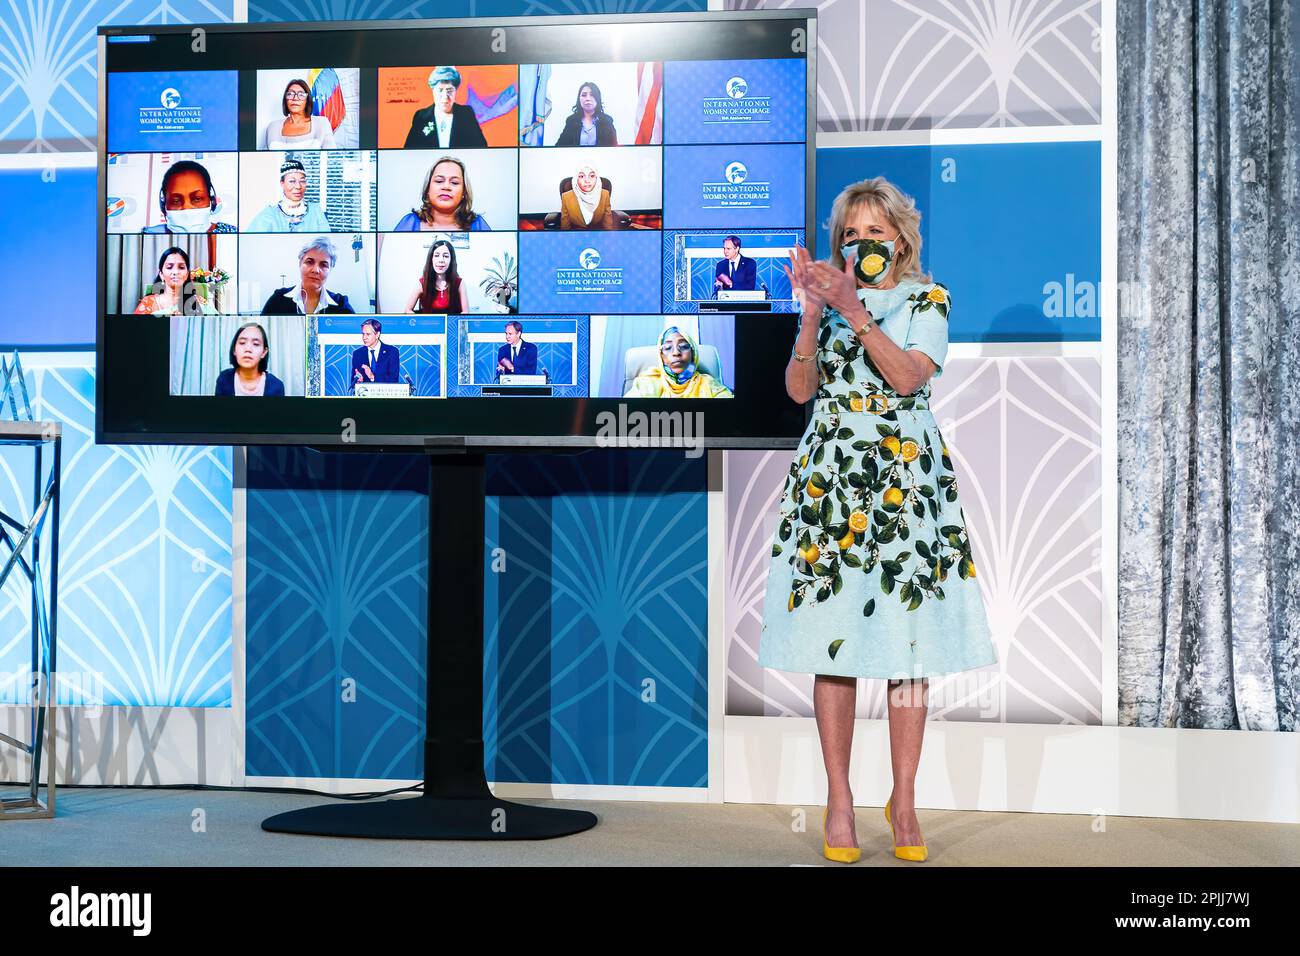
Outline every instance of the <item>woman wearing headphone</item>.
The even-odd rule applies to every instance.
[[[162,187],[159,192],[159,204],[165,222],[143,228],[142,232],[148,234],[195,233],[237,233],[237,227],[228,223],[213,221],[212,217],[218,207],[219,201],[214,189],[210,173],[202,164],[191,160],[182,160],[172,164],[164,175]]]

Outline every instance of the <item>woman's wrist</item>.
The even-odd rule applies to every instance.
[[[875,324],[871,313],[860,305],[857,309],[850,313],[845,315],[845,320],[859,337],[865,338]]]

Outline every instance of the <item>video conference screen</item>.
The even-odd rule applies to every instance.
[[[802,433],[807,413],[785,395],[784,379],[798,312],[785,268],[794,247],[808,245],[813,225],[810,103],[815,22],[804,11],[636,17],[562,17],[365,24],[100,28],[100,171],[104,213],[100,253],[99,436],[102,441],[363,444],[595,444],[616,415],[690,410],[710,447],[785,447]]]

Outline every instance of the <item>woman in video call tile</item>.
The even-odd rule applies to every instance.
[[[451,231],[483,231],[491,229],[484,217],[473,212],[473,195],[467,171],[462,161],[450,156],[443,156],[438,159],[427,173],[423,185],[421,205],[405,215],[394,227],[394,231],[415,231],[428,230]]]
[[[326,215],[319,205],[306,200],[307,176],[304,166],[299,160],[288,159],[280,165],[280,188],[283,198],[270,204],[258,213],[248,225],[247,232],[328,232],[331,228]]]
[[[166,249],[161,255],[153,287],[157,291],[143,296],[134,310],[134,314],[173,315],[185,314],[183,291],[191,272],[188,254],[183,249],[174,246]],[[190,312],[196,308],[199,314],[215,314],[215,307],[204,298],[195,294]]]
[[[595,83],[587,82],[580,87],[571,115],[566,119],[565,125],[555,144],[557,146],[618,146],[617,136],[613,120],[604,112],[600,89]]]
[[[204,165],[192,160],[181,160],[172,164],[163,175],[159,196],[159,202],[164,222],[144,227],[141,231],[146,234],[201,233],[236,233],[238,228],[229,223],[211,220],[220,204],[210,173]]]
[[[251,322],[240,327],[232,340],[229,352],[230,367],[222,371],[217,378],[214,394],[218,396],[285,396],[283,382],[267,371],[269,356],[269,341],[265,330],[259,323]]]
[[[643,371],[636,376],[624,397],[679,398],[721,398],[734,397],[730,389],[707,373],[699,370],[696,363],[697,349],[693,339],[676,326],[665,329],[660,338],[660,363]]]
[[[438,66],[431,72],[428,81],[434,97],[433,105],[415,112],[404,146],[408,148],[482,148],[488,145],[473,109],[469,106],[455,103],[456,94],[461,81],[460,73],[452,66]]]
[[[468,311],[468,297],[461,279],[458,274],[454,249],[446,239],[438,239],[430,246],[423,272],[405,307],[405,313],[462,314]]]
[[[271,121],[259,131],[257,149],[331,149],[336,145],[332,126],[328,118],[322,115],[314,115],[314,103],[310,89],[305,80],[293,78],[286,86],[282,99],[283,119],[278,118]]]
[[[610,192],[602,186],[600,175],[591,164],[583,164],[572,177],[572,188],[561,195],[561,214],[560,229],[565,230],[610,230],[616,228],[610,202]]]
[[[336,263],[337,257],[332,241],[323,236],[318,236],[302,248],[299,253],[300,282],[295,286],[276,289],[268,299],[261,311],[261,315],[331,314],[356,312],[345,295],[327,290],[325,284],[330,271]]]

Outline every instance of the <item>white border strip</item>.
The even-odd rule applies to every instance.
[[[1119,560],[1118,499],[1119,495],[1117,446],[1118,438],[1118,280],[1117,113],[1116,0],[1104,0],[1102,7],[1102,38],[1103,116],[1106,131],[1101,143],[1101,224],[1102,240],[1100,305],[1101,309],[1102,380],[1102,571],[1102,723],[1111,726],[1118,724],[1118,650],[1119,628],[1118,591]]]
[[[247,446],[233,446],[232,451],[232,554],[231,573],[232,595],[232,616],[231,705],[232,721],[230,763],[230,774],[235,786],[244,786],[246,763],[246,681],[247,589]]]
[[[490,789],[497,798],[628,801],[647,802],[698,803],[721,801],[708,801],[708,791],[702,788],[592,785],[546,784],[507,782],[490,782]],[[417,786],[423,782],[419,779],[394,780],[351,778],[329,778],[248,776],[245,786],[316,790],[331,794],[385,792]]]
[[[707,664],[706,675],[707,697],[707,765],[709,802],[720,803],[724,801],[724,776],[725,710],[727,687],[726,655],[727,633],[726,529],[727,525],[725,497],[726,454],[718,449],[707,452],[706,530],[707,550]]]
[[[966,128],[947,127],[942,128],[903,130],[869,130],[817,133],[816,144],[818,149],[895,146],[915,146],[984,145],[1059,142],[1096,141],[1105,139],[1106,127],[1101,125],[1075,125],[1069,126]]]
[[[950,343],[947,358],[952,359],[1037,357],[1102,358],[1104,351],[1103,343],[1095,341],[1046,341],[1042,342],[962,342]]]
[[[70,168],[85,169],[95,169],[97,165],[97,153],[93,151],[88,152],[80,151],[70,152],[20,153],[8,153],[0,154],[0,170],[66,169]]]
[[[1106,816],[1139,816],[1300,824],[1300,735],[1284,732],[940,721],[926,723],[925,744],[915,784],[918,808],[1078,814],[1103,822]],[[826,777],[814,718],[740,717],[726,717],[726,798],[728,802],[823,806],[826,798]],[[888,720],[858,719],[855,725],[850,781],[857,805],[881,807],[892,789]]]

